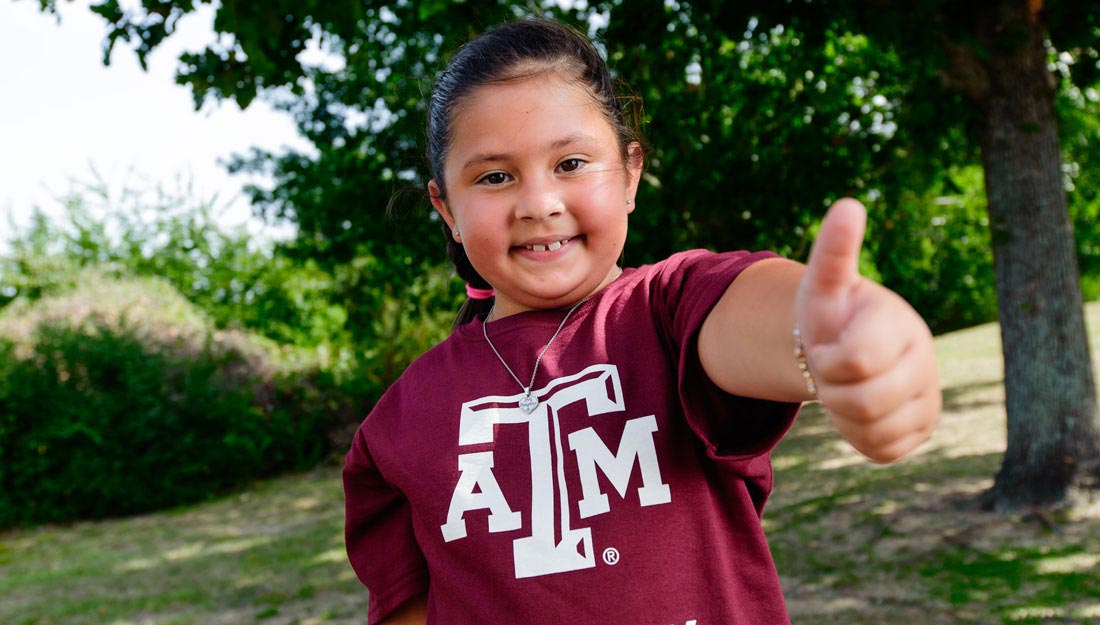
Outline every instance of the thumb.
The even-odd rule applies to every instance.
[[[820,232],[811,249],[806,271],[801,280],[796,308],[796,317],[807,342],[818,343],[831,342],[842,329],[850,314],[849,293],[861,280],[858,269],[859,257],[866,225],[866,212],[861,202],[846,197],[834,203],[825,216]]]

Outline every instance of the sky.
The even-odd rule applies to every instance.
[[[74,188],[74,182],[95,182],[95,172],[112,189],[177,189],[189,182],[197,199],[214,199],[217,216],[223,225],[247,224],[255,234],[280,234],[251,219],[247,201],[240,193],[245,177],[229,175],[218,161],[256,146],[278,151],[285,145],[308,150],[308,144],[299,136],[290,117],[255,100],[245,112],[229,101],[195,111],[190,90],[173,82],[179,51],[199,49],[212,39],[213,10],[208,6],[180,20],[178,32],[150,55],[148,72],[142,71],[133,52],[123,44],[116,45],[109,67],[102,64],[102,43],[106,30],[103,20],[88,9],[89,0],[58,1],[60,18],[39,12],[37,0],[0,0],[0,241],[11,239],[13,221],[16,228],[24,226],[35,205],[55,216],[62,206],[58,198]]]

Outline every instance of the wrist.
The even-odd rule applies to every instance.
[[[796,322],[792,332],[794,343],[793,353],[802,378],[805,384],[807,392],[812,400],[818,400],[817,384],[810,367],[800,329]]]

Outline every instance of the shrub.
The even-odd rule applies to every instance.
[[[305,347],[347,343],[345,305],[332,299],[334,277],[311,260],[283,256],[273,241],[251,235],[244,226],[230,227],[219,224],[213,202],[194,199],[186,191],[140,190],[125,188],[116,192],[100,181],[74,188],[61,202],[60,217],[54,219],[35,208],[29,223],[4,242],[11,250],[0,257],[0,309],[15,301],[28,302],[69,291],[76,286],[74,276],[82,269],[110,266],[119,275],[157,277],[173,285],[186,299],[197,306],[219,329],[243,328],[284,344]]]
[[[330,451],[332,420],[354,408],[332,380],[314,368],[284,366],[273,357],[271,346],[241,332],[216,332],[202,315],[167,283],[154,279],[115,279],[93,270],[80,274],[79,288],[66,295],[45,297],[30,305],[11,304],[0,323],[0,526],[131,514],[199,500],[259,476],[314,465]]]
[[[950,171],[923,193],[906,193],[889,202],[871,204],[875,226],[870,227],[866,245],[871,248],[882,283],[908,300],[927,321],[934,333],[942,333],[996,320],[997,306],[993,263],[981,168],[973,166]]]

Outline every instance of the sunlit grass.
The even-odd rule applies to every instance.
[[[134,518],[13,532],[0,536],[0,623],[17,625],[186,624],[233,623],[363,623],[367,596],[345,561],[342,536],[343,506],[337,469],[326,469],[257,484],[250,491],[203,505]]]

